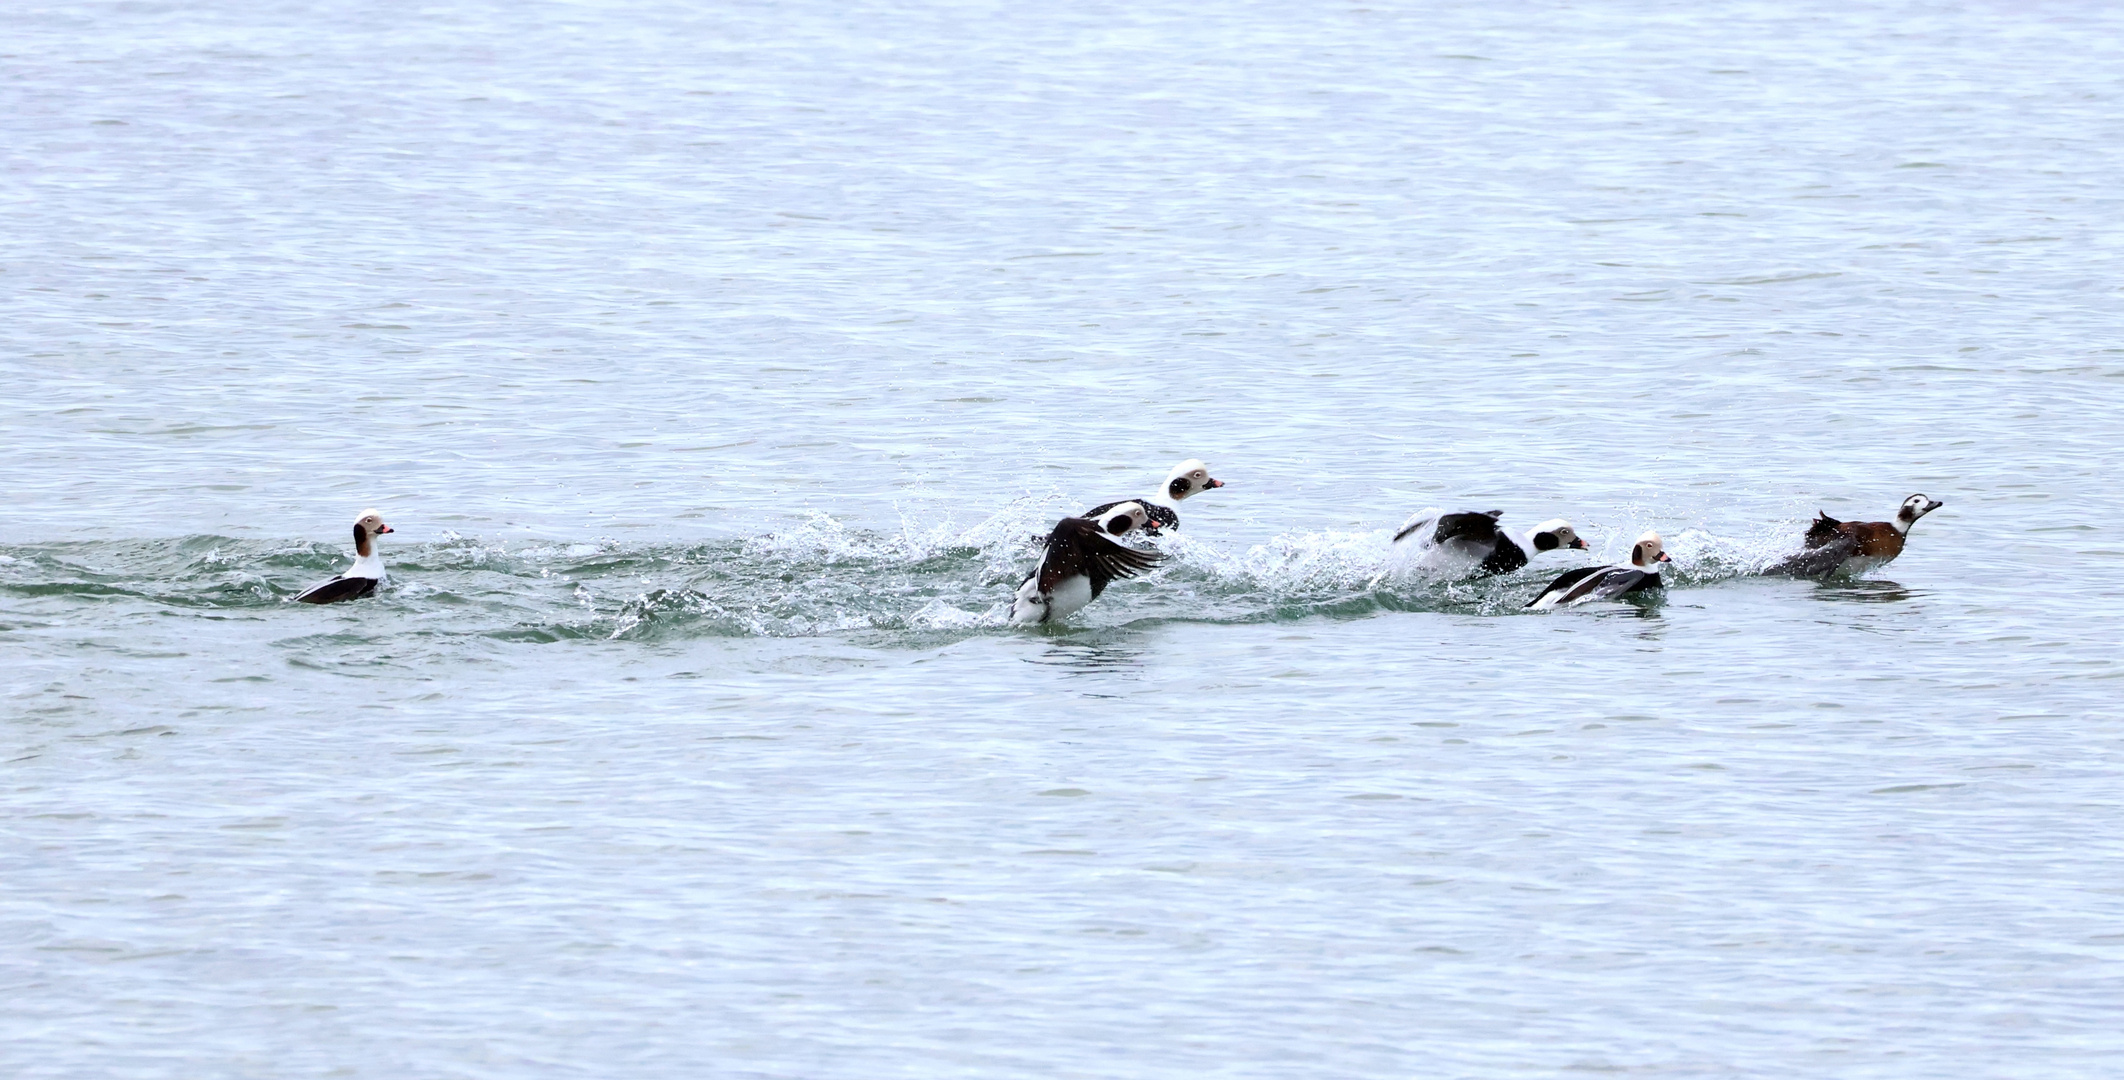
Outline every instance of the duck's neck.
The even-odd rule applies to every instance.
[[[359,577],[367,577],[381,579],[384,575],[384,567],[380,552],[380,545],[371,537],[358,534],[357,545],[357,557],[346,576]]]

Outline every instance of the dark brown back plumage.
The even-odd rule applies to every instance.
[[[1083,518],[1063,518],[1046,539],[1047,554],[1039,568],[1038,589],[1044,595],[1050,594],[1061,581],[1080,574],[1089,578],[1093,598],[1097,598],[1112,580],[1132,577],[1157,565],[1161,558],[1158,553],[1130,548],[1108,538],[1097,523]]]
[[[1803,546],[1811,550],[1847,539],[1853,546],[1853,554],[1857,556],[1891,559],[1899,555],[1904,545],[1905,535],[1889,522],[1843,522],[1821,513],[1810,526],[1804,538]]]

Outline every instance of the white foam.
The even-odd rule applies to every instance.
[[[1685,528],[1666,541],[1665,549],[1675,563],[1696,581],[1716,580],[1759,573],[1775,562],[1799,550],[1806,524],[1797,522],[1778,522],[1764,528],[1758,535],[1721,536],[1699,528]]]
[[[1063,504],[1059,493],[1026,494],[970,526],[962,526],[950,511],[902,511],[899,531],[881,531],[853,528],[823,512],[812,512],[802,524],[743,542],[747,553],[807,561],[869,560],[893,564],[917,564],[958,549],[974,548],[994,567],[1013,565],[1025,561],[1035,536],[1045,534],[1067,511],[1056,508]]]
[[[984,611],[972,611],[956,607],[942,600],[933,598],[906,619],[906,626],[911,629],[930,630],[966,630],[1007,625],[1008,604],[999,603]]]

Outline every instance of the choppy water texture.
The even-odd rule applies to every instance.
[[[2111,1077],[2124,1068],[2124,745],[2120,740],[2124,15],[2104,4],[1133,5],[88,3],[0,9],[0,800],[0,1071],[12,1077],[1765,1077]],[[1668,536],[1678,577],[1662,601],[1536,616],[1519,607],[1574,554],[1489,582],[1437,585],[1394,574],[1386,538],[1409,511],[1430,505],[1572,519],[1609,560],[1646,527]],[[1189,502],[1167,564],[1054,631],[1000,625],[1031,536],[1061,512],[1141,493],[1190,455],[1231,485]],[[1816,511],[1880,520],[1914,490],[1947,502],[1871,580],[1824,585],[1756,577]],[[373,601],[313,609],[288,598],[345,564],[348,521],[381,508],[395,585]]]

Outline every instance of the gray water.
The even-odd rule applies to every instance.
[[[132,3],[15,4],[0,12],[0,695],[0,1070],[13,1077],[2109,1077],[2124,1069],[2124,764],[2119,465],[2124,413],[2124,11],[2092,3],[1130,5]],[[1190,455],[1230,485],[1188,502],[1166,566],[1050,630],[999,624],[1035,532],[1090,503],[1143,494]],[[1391,530],[1424,505],[1572,518],[1596,549],[1483,583],[1436,585],[1387,574]],[[1880,521],[1914,490],[1946,501],[1869,580],[1823,585],[1758,577],[1816,512]],[[1654,527],[1678,559],[1663,600],[1545,615],[1519,607],[1561,568],[1621,554]],[[395,585],[371,601],[313,609],[289,598],[346,565],[349,521],[378,507]]]

